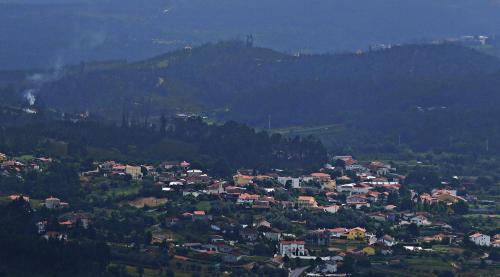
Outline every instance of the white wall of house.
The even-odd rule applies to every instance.
[[[304,244],[298,244],[294,243],[290,244],[282,244],[284,243],[280,244],[280,254],[283,256],[287,255],[288,257],[305,256],[305,248]]]
[[[479,246],[490,246],[490,242],[491,240],[490,236],[482,234],[479,236],[471,236],[470,239],[473,243]]]

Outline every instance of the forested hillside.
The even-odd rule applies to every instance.
[[[227,177],[238,168],[267,169],[277,168],[298,172],[322,165],[327,161],[326,148],[314,137],[290,138],[277,134],[270,135],[265,132],[259,132],[245,125],[231,122],[220,125],[208,125],[199,118],[191,118],[183,119],[162,117],[158,124],[137,124],[125,117],[123,122],[119,124],[104,123],[98,119],[59,118],[49,111],[42,111],[33,115],[27,115],[22,111],[0,107],[0,149],[12,155],[22,155],[26,153],[33,153],[52,156],[69,160],[104,159],[118,159],[138,163],[156,163],[168,160],[191,160],[194,167],[207,170],[213,175]],[[50,191],[49,187],[41,191]],[[18,186],[14,181],[13,186]],[[43,182],[37,182],[42,186]]]
[[[331,111],[332,105],[348,110],[372,107],[376,104],[406,109],[418,106],[451,106],[463,104],[477,98],[469,88],[476,89],[478,93],[490,93],[478,87],[483,83],[493,80],[500,67],[499,60],[456,45],[412,45],[397,47],[388,50],[358,54],[290,56],[262,48],[252,47],[237,41],[214,44],[208,44],[198,48],[177,51],[145,61],[103,69],[86,69],[83,64],[78,72],[71,71],[54,82],[49,82],[41,88],[40,100],[49,106],[67,110],[89,110],[93,112],[104,112],[110,115],[120,115],[123,108],[140,106],[153,114],[162,111],[176,112],[205,111],[228,108],[230,117],[236,117],[257,125],[266,122],[269,114],[276,118],[275,123],[279,126],[317,121],[315,114],[324,118],[327,111]],[[304,112],[300,118],[289,118],[290,113]],[[468,87],[462,89],[464,83],[470,83]],[[258,113],[252,112],[255,108],[259,108]]]
[[[489,140],[488,151],[496,151],[500,148],[495,139],[500,133],[494,118],[498,115],[500,63],[498,59],[455,44],[425,45],[404,45],[385,50],[352,54],[292,56],[238,41],[230,41],[179,50],[136,63],[83,64],[38,74],[47,79],[37,83],[29,80],[30,75],[26,73],[26,81],[16,89],[20,95],[33,88],[38,91],[36,104],[69,112],[90,112],[118,122],[125,111],[137,122],[158,121],[160,114],[195,113],[206,115],[215,120],[235,120],[257,127],[288,128],[293,126],[306,127],[336,124],[335,133],[322,137],[330,149],[343,149],[347,144],[365,152],[372,148],[389,147],[395,143],[402,143],[416,150],[442,149],[456,151],[485,151],[485,141]]]

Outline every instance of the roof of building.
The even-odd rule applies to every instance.
[[[315,201],[314,197],[310,196],[299,196],[298,200],[301,201],[306,201],[310,202]]]
[[[324,178],[328,178],[331,176],[328,174],[320,172],[315,172],[317,173],[313,173],[309,175],[313,177]]]
[[[299,241],[295,240],[293,241],[281,241],[280,244],[285,245],[297,244],[300,245],[305,245],[305,241]]]
[[[238,199],[245,200],[258,200],[260,196],[259,195],[244,193],[239,195]]]
[[[45,201],[60,201],[60,199],[58,198],[52,197],[48,197],[50,198],[46,198]]]
[[[328,230],[329,232],[340,233],[346,233],[347,231],[347,229],[342,227],[337,228],[329,229]]]
[[[350,231],[357,231],[366,232],[366,229],[360,227],[356,227],[349,230]]]
[[[477,232],[473,234],[468,237],[473,238],[479,237],[484,235],[484,234]]]

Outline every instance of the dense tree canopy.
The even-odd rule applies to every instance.
[[[235,169],[242,168],[268,169],[275,168],[294,170],[306,170],[320,166],[327,160],[326,151],[321,142],[312,137],[301,137],[289,138],[276,134],[271,136],[265,132],[259,132],[247,126],[233,122],[228,122],[222,125],[208,125],[199,118],[179,119],[171,119],[164,130],[136,125],[118,127],[114,125],[90,121],[77,122],[46,119],[28,119],[24,123],[11,125],[7,120],[0,131],[0,149],[14,155],[33,153],[41,155],[50,155],[65,159],[66,165],[55,163],[44,176],[34,174],[29,176],[31,182],[38,184],[33,186],[33,191],[44,191],[47,195],[56,191],[52,187],[65,183],[58,193],[71,194],[62,190],[70,190],[77,182],[77,173],[71,166],[71,160],[82,160],[117,159],[130,162],[147,162],[151,163],[169,160],[189,160],[201,167],[221,176],[227,176],[233,173]]]

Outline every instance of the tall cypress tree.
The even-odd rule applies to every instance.
[[[166,136],[166,119],[164,114],[163,113],[160,119],[160,134],[162,138]]]

